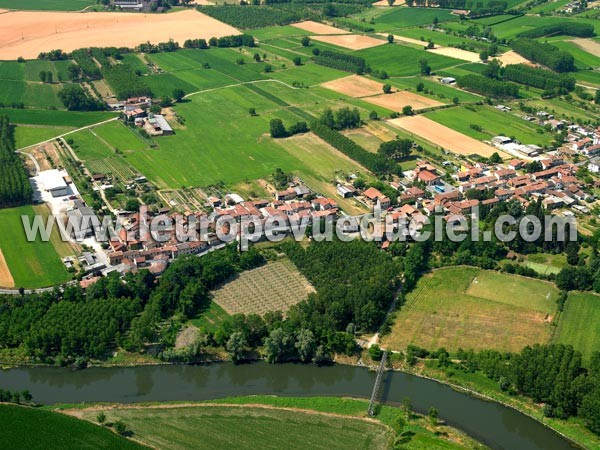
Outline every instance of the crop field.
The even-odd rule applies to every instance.
[[[578,71],[574,75],[578,82],[587,85],[596,86],[594,87],[600,88],[600,71]]]
[[[132,47],[149,40],[155,43],[172,39],[183,44],[184,40],[191,37],[208,39],[213,36],[218,37],[239,34],[238,30],[230,26],[194,10],[187,10],[164,14],[153,14],[149,15],[112,12],[89,12],[82,16],[76,14],[61,12],[41,12],[17,11],[0,14],[0,60],[15,60],[20,56],[29,59],[35,59],[41,51],[49,51],[58,47],[66,52],[85,47],[103,46]],[[15,42],[14,36],[23,36]]]
[[[11,425],[3,427],[2,438],[3,447],[13,449],[46,450],[110,449],[139,450],[147,448],[119,436],[108,429],[55,412],[41,410],[37,408],[3,404],[0,408],[0,422]]]
[[[369,97],[364,99],[367,103],[372,103],[393,111],[401,112],[403,107],[408,106],[412,106],[413,110],[418,110],[435,107],[444,105],[441,102],[413,93],[406,91],[400,91],[389,94],[382,94],[377,96]]]
[[[408,116],[387,121],[393,126],[397,127],[416,135],[444,149],[460,155],[466,155],[477,154],[485,157],[489,157],[498,150],[494,147],[483,143],[479,141],[438,123],[422,115],[418,116]],[[448,111],[455,111],[456,108],[452,108]]]
[[[426,117],[475,139],[486,140],[497,135],[513,136],[525,144],[534,144],[542,146],[550,144],[553,140],[552,135],[544,132],[543,128],[536,124],[528,122],[513,114],[500,111],[490,107],[480,106],[473,106],[468,108],[462,107],[434,111],[426,114]],[[474,129],[470,125],[476,125],[482,128],[481,132]]]
[[[15,127],[15,142],[18,149],[42,142],[72,130],[74,129],[70,127],[47,127],[41,126],[19,125]]]
[[[600,322],[600,296],[592,293],[582,292],[571,292],[565,306],[565,309],[560,317],[558,327],[555,333],[553,341],[557,343],[570,344],[576,349],[582,352],[585,359],[589,361],[592,354],[600,348],[600,329],[598,325]]]
[[[456,36],[438,31],[430,30],[426,28],[405,28],[398,31],[398,39],[408,38],[413,40],[417,44],[423,46],[427,45],[427,41],[430,39],[437,45],[447,46],[452,45],[465,44],[474,49],[472,51],[477,52],[488,48],[490,44],[472,39]]]
[[[89,161],[101,159],[115,155],[114,150],[110,148],[107,144],[103,142],[96,136],[92,130],[88,129],[83,130],[69,136],[74,141],[71,146],[78,158],[85,161]]]
[[[348,31],[328,25],[313,21],[305,21],[293,24],[292,23],[292,27],[298,28],[305,31],[316,34],[327,35],[345,34],[349,33]]]
[[[272,79],[276,79],[291,85],[293,82],[300,82],[307,86],[312,86],[347,76],[347,73],[342,71],[318,65],[314,63],[306,63],[300,66],[289,66],[285,69],[278,70],[270,74]]]
[[[6,80],[1,81],[2,88],[0,91],[0,103],[4,105],[10,105],[14,103],[22,103],[27,106],[33,107],[46,108],[52,107],[57,108],[63,108],[62,102],[58,99],[57,94],[60,89],[58,84],[29,83],[24,81]]]
[[[441,55],[437,55],[424,50],[414,48],[402,45],[384,45],[354,52],[353,54],[365,58],[369,63],[373,69],[384,70],[392,77],[397,76],[405,76],[414,75],[419,72],[419,59],[426,59],[432,70],[435,71],[445,68],[464,63],[464,61]]]
[[[30,109],[20,109],[0,108],[0,115],[9,115],[11,123],[48,126],[62,126],[78,128],[100,122],[115,117],[115,113],[105,112],[83,112],[52,110]]]
[[[213,292],[213,300],[230,315],[241,313],[246,314],[255,313],[263,316],[266,312],[279,310],[285,312],[292,306],[306,299],[310,293],[314,292],[314,289],[289,260],[279,260],[240,274]]]
[[[495,35],[499,38],[513,39],[519,34],[525,31],[535,28],[559,22],[564,22],[587,23],[592,24],[595,28],[597,34],[600,30],[600,21],[592,19],[580,18],[576,18],[554,17],[550,16],[542,17],[536,17],[527,15],[514,18],[514,19],[493,25],[492,28]]]
[[[68,281],[71,277],[62,263],[56,249],[56,239],[60,240],[57,229],[55,229],[52,238],[52,242],[42,242],[38,235],[36,242],[28,242],[21,221],[21,215],[27,215],[30,219],[36,214],[47,214],[46,206],[25,206],[23,207],[4,209],[0,210],[0,247],[13,278],[15,287],[36,288],[58,284]]]
[[[576,41],[559,40],[550,42],[551,44],[571,54],[575,59],[575,66],[580,70],[591,69],[589,68],[595,69],[600,68],[600,56],[595,55],[591,52],[591,48],[585,48],[577,44],[577,42],[583,42],[583,45],[587,45],[588,42],[594,42],[586,39],[581,39]],[[598,47],[600,50],[600,45],[596,44]]]
[[[90,130],[104,142],[114,149],[125,150],[143,150],[147,148],[146,142],[132,130],[119,121],[113,121]]]
[[[456,267],[438,270],[422,278],[414,291],[409,294],[405,304],[397,314],[390,334],[384,338],[383,345],[393,349],[402,350],[410,343],[430,349],[444,347],[451,351],[459,349],[496,349],[502,351],[519,351],[526,345],[548,342],[551,335],[551,322],[556,306],[555,299],[559,292],[552,284],[505,274],[487,272],[477,268]]]
[[[60,11],[76,11],[97,3],[93,0],[16,0],[0,0],[0,8],[3,9],[30,10],[44,10],[49,11],[53,10]]]
[[[115,408],[106,412],[108,420],[112,421],[120,419],[130,427],[136,439],[151,447],[166,450],[231,448],[252,450],[257,448],[266,449],[290,448],[295,449],[386,449],[390,438],[389,431],[380,424],[353,418],[330,416],[317,413],[247,405],[200,405],[181,407],[175,405],[171,407]],[[96,412],[84,410],[83,415],[89,420],[94,420]]]
[[[375,22],[372,26],[377,31],[393,31],[397,29],[432,24],[435,17],[440,23],[450,21],[458,21],[457,17],[452,15],[450,10],[446,10],[435,8],[386,8],[384,9],[374,8],[358,15],[368,20],[372,18]],[[357,24],[360,24],[359,20],[353,19]]]
[[[322,86],[337,92],[353,97],[361,97],[378,94],[382,94],[383,83],[358,75],[352,75],[346,77],[334,80],[323,84]]]
[[[123,181],[130,180],[140,174],[132,167],[121,157],[108,157],[102,159],[86,161],[86,166],[92,173],[97,174],[113,175]]]
[[[346,34],[344,35],[320,36],[313,36],[312,39],[316,41],[323,42],[353,50],[360,50],[387,44],[386,40],[373,38],[369,36],[353,34]]]
[[[468,103],[480,101],[481,97],[475,94],[447,85],[442,84],[433,77],[412,77],[408,78],[398,78],[389,80],[389,84],[395,87],[415,92],[419,83],[423,83],[424,91],[418,93],[419,95],[438,100],[447,103],[451,102],[455,97],[459,99],[459,102]]]

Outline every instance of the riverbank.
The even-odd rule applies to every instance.
[[[374,418],[366,416],[368,401],[363,399],[330,397],[283,397],[258,395],[258,396],[230,397],[208,401],[179,403],[165,402],[159,403],[153,402],[131,405],[115,404],[79,405],[56,405],[44,408],[60,411],[65,414],[97,424],[98,413],[104,414],[108,421],[120,420],[128,425],[134,439],[142,444],[151,445],[164,438],[165,427],[176,426],[178,430],[177,436],[169,436],[169,449],[184,445],[196,448],[208,448],[220,436],[204,432],[200,434],[191,433],[197,421],[207,422],[223,433],[220,422],[225,418],[234,433],[226,433],[228,445],[243,448],[246,443],[261,446],[260,440],[265,438],[264,430],[266,421],[270,421],[270,432],[266,434],[272,448],[274,442],[283,439],[287,448],[355,448],[390,448],[395,442],[407,449],[472,449],[483,450],[487,448],[464,433],[437,420],[432,419],[403,408],[383,406]],[[248,442],[248,433],[241,432],[243,427],[254,426],[255,415],[262,419],[261,429],[250,433],[254,439]],[[316,425],[321,428],[314,436],[307,432],[306,427],[311,428]],[[284,422],[287,426],[280,437],[277,432]],[[291,438],[296,430],[303,438],[298,440]],[[323,426],[331,426],[329,432],[324,434]],[[294,419],[290,424],[286,419],[291,413]],[[192,441],[190,436],[197,436],[198,441]],[[342,419],[341,426],[337,426],[338,419]],[[159,420],[162,427],[156,427]]]

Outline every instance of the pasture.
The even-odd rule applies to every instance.
[[[254,405],[232,405],[199,404],[192,406],[180,406],[175,405],[164,407],[116,408],[106,411],[108,421],[121,420],[131,428],[136,439],[148,446],[165,450],[232,448],[253,450],[257,448],[266,449],[345,449],[349,448],[364,449],[386,449],[391,436],[388,428],[376,422],[365,421],[357,418],[325,415],[311,411],[289,410],[273,407],[261,407]],[[96,412],[83,410],[82,415],[89,420],[94,420]]]
[[[36,0],[0,0],[0,9],[29,10],[50,11],[54,10],[59,11],[75,11],[80,10],[88,6],[96,4],[96,0],[42,0],[44,1]]]
[[[519,351],[526,345],[549,342],[551,334],[551,322],[556,306],[555,299],[559,292],[552,284],[530,279],[499,273],[493,273],[470,267],[454,267],[435,271],[421,279],[414,291],[407,296],[406,302],[397,313],[391,333],[383,338],[382,346],[396,350],[402,350],[410,343],[430,349],[444,347],[452,352],[459,348],[468,349],[494,349],[502,351]]]
[[[17,148],[22,148],[48,140],[72,130],[74,129],[70,127],[47,127],[41,126],[19,125],[15,127],[15,141]]]
[[[371,25],[377,31],[393,31],[397,29],[432,24],[435,17],[441,22],[458,21],[458,17],[451,15],[451,10],[447,10],[435,8],[400,8],[384,8],[386,9],[373,8],[358,15],[353,21],[360,24],[357,18],[363,17],[368,20],[373,19],[375,23]]]
[[[228,314],[248,314],[252,313],[263,315],[270,311],[286,311],[292,306],[306,299],[310,293],[314,292],[314,288],[310,284],[298,271],[288,259],[283,259],[274,262],[270,262],[263,266],[255,269],[243,272],[213,292],[213,300]]]
[[[82,112],[58,110],[26,109],[20,109],[0,108],[0,115],[9,115],[12,124],[23,124],[47,126],[61,126],[78,128],[100,122],[115,117],[115,113],[101,111],[99,112]]]
[[[425,114],[426,117],[472,138],[480,140],[487,140],[497,135],[513,136],[524,144],[549,145],[553,140],[552,135],[545,132],[541,126],[526,121],[515,115],[497,110],[491,107],[483,106],[469,106],[435,111]],[[482,131],[472,128],[471,125],[480,126]]]
[[[560,317],[558,325],[552,342],[572,345],[577,350],[581,351],[586,361],[589,361],[592,353],[600,350],[600,328],[598,325],[600,322],[600,296],[592,293],[584,292],[571,292],[566,303],[565,308]]]
[[[4,426],[2,433],[2,444],[4,448],[35,450],[64,450],[95,449],[109,449],[136,450],[147,448],[139,444],[119,436],[108,429],[56,412],[47,411],[36,408],[2,404],[0,408],[0,421],[11,426]]]
[[[592,53],[591,48],[588,43],[594,43],[599,50],[600,48],[600,44],[595,43],[593,41],[586,39],[582,39],[578,40],[568,41],[563,40],[550,42],[551,44],[571,54],[575,59],[575,65],[579,70],[583,70],[591,68],[594,69],[600,68],[600,56]],[[600,74],[598,77],[600,82]]]
[[[59,258],[68,250],[60,239],[58,229],[54,229],[50,242],[43,242],[39,236],[33,243],[27,240],[21,219],[22,215],[28,216],[30,221],[37,214],[47,216],[48,212],[46,206],[23,206],[23,207],[4,209],[0,210],[0,248],[14,280],[14,287],[37,288],[63,283],[72,278]]]
[[[433,77],[412,77],[408,78],[397,78],[388,81],[393,86],[415,92],[417,87],[422,82],[424,89],[419,95],[438,100],[443,102],[448,103],[455,98],[464,103],[480,101],[482,97],[472,93],[455,88],[451,86],[442,84]]]

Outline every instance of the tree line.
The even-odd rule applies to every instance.
[[[594,27],[592,24],[584,23],[579,23],[571,21],[562,21],[538,27],[519,33],[518,37],[527,38],[537,38],[555,35],[562,35],[580,37],[591,37],[595,35],[594,31]]]
[[[363,74],[369,71],[365,58],[329,50],[324,50],[312,57],[313,61],[317,64],[336,69],[357,74]]]
[[[571,91],[575,89],[575,78],[564,74],[558,73],[545,69],[530,66],[523,64],[516,64],[514,65],[508,65],[502,69],[502,78],[506,80],[535,87],[547,91]]]
[[[394,174],[402,175],[400,166],[396,163],[378,154],[369,152],[353,141],[342,134],[326,125],[315,121],[310,126],[311,131],[332,146],[377,175]]]
[[[542,43],[533,39],[521,38],[512,41],[511,46],[514,51],[528,60],[542,64],[547,67],[558,72],[569,72],[576,71],[574,57],[569,53],[561,50],[557,47],[547,43]]]
[[[58,97],[66,108],[71,111],[96,111],[105,109],[104,103],[98,100],[87,92],[80,84],[69,84],[64,86],[62,90],[58,92]]]
[[[515,84],[508,82],[501,81],[496,79],[474,74],[469,74],[457,78],[456,82],[458,86],[490,97],[518,97],[519,93],[519,87]]]
[[[2,115],[0,118],[0,208],[4,208],[18,206],[31,203],[33,192],[23,163],[15,152],[15,147],[14,130],[7,115]]]

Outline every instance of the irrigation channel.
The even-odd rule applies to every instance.
[[[16,390],[29,389],[38,403],[118,402],[125,403],[159,401],[181,401],[204,400],[233,396],[264,394],[284,396],[340,396],[370,398],[377,374],[360,367],[338,365],[319,367],[314,365],[284,364],[272,365],[260,362],[251,364],[237,365],[229,363],[205,365],[142,366],[127,368],[92,368],[76,371],[65,368],[41,367],[23,367],[0,370],[0,385],[3,389]],[[553,450],[572,449],[570,442],[535,420],[503,405],[473,397],[436,382],[400,372],[386,372],[382,377],[379,396],[384,403],[399,404],[406,398],[410,398],[414,411],[425,413],[433,406],[439,411],[439,417],[496,450]]]

